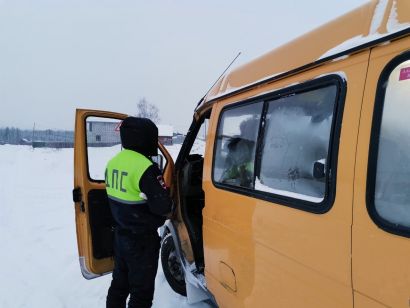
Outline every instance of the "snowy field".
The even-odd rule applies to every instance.
[[[0,166],[2,173],[0,184],[0,241],[2,245],[0,260],[0,308],[34,307],[51,308],[67,307],[72,308],[98,308],[105,307],[105,298],[111,279],[111,275],[88,281],[82,277],[79,266],[75,231],[74,206],[71,193],[73,186],[73,149],[33,149],[27,146],[2,145],[0,149]],[[156,280],[156,287],[153,307],[159,308],[192,307],[196,308],[209,307],[205,304],[188,305],[186,298],[173,292],[167,283],[160,264]],[[179,146],[172,146],[169,150],[174,157],[178,152]]]

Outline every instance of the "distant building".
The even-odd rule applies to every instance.
[[[157,125],[158,129],[159,141],[164,145],[172,145],[173,143],[173,127],[170,125]]]
[[[27,139],[28,138],[20,138],[19,145],[32,145],[32,141]]]
[[[120,136],[119,128],[120,126],[120,122],[96,121],[87,121],[87,145],[97,147],[112,146],[121,143]]]
[[[182,144],[184,141],[185,137],[186,136],[180,133],[174,133],[173,138],[173,144]]]
[[[97,121],[87,121],[87,145],[92,147],[96,147],[111,146],[121,143],[119,129],[120,125],[119,122]],[[172,125],[157,125],[158,129],[159,140],[162,144],[167,145],[172,145],[173,129]]]

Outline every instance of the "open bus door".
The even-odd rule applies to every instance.
[[[76,109],[74,152],[74,183],[73,198],[75,205],[75,213],[77,241],[81,271],[85,279],[92,279],[111,272],[114,266],[112,244],[114,223],[111,213],[105,188],[104,175],[106,163],[117,153],[121,150],[121,143],[119,130],[122,121],[129,115],[104,111]],[[151,158],[158,163],[160,168],[162,167],[164,179],[167,186],[171,186],[174,164],[170,155],[163,145],[158,144],[161,155]]]

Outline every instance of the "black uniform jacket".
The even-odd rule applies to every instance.
[[[162,175],[157,165],[154,163],[141,176],[139,185],[141,192],[145,194],[147,198],[146,202],[139,204],[125,204],[115,200],[109,199],[111,211],[117,227],[120,230],[129,231],[137,233],[142,233],[151,232],[156,230],[163,225],[166,219],[166,215],[170,213],[172,209],[173,203],[168,191],[163,180]]]

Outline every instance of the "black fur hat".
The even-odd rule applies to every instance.
[[[127,117],[122,123],[120,128],[120,132],[121,140],[123,148],[135,151],[140,153],[146,156],[154,156],[158,155],[158,128],[151,120],[147,118]]]

